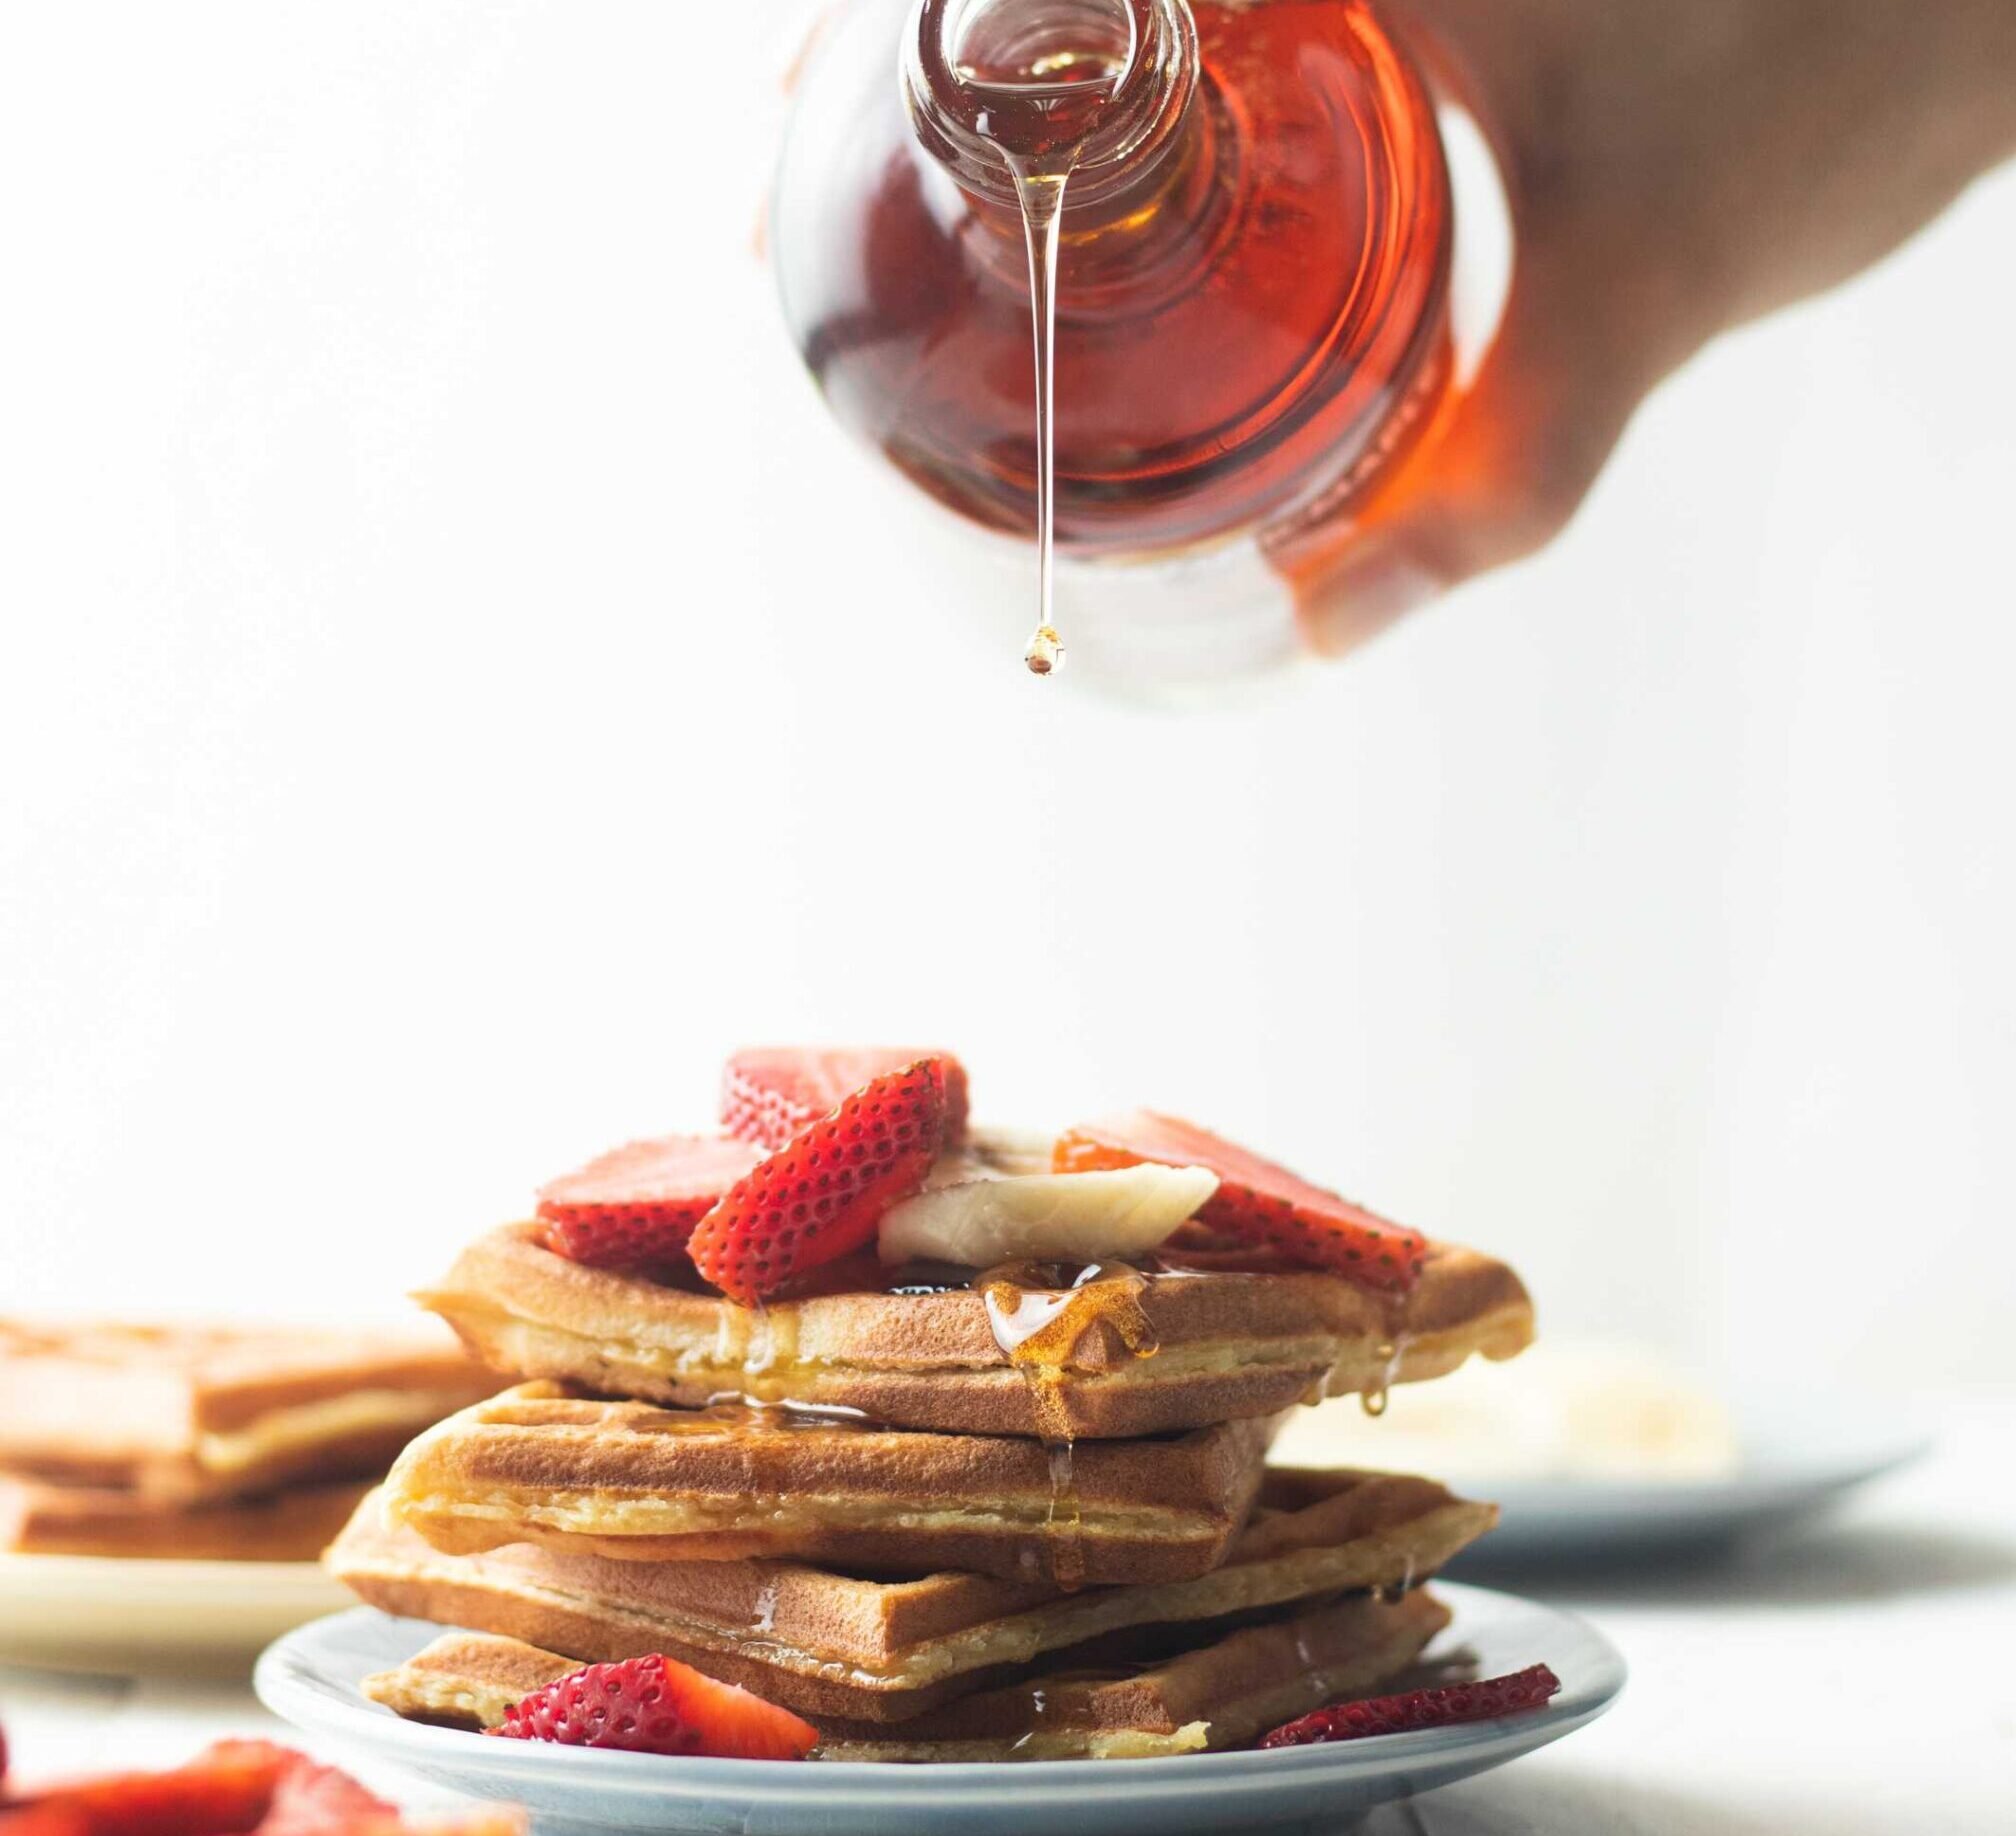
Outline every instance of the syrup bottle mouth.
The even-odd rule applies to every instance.
[[[918,0],[911,31],[906,35],[901,74],[905,101],[921,142],[970,193],[1012,204],[1015,171],[1071,175],[1071,202],[1090,202],[1137,176],[1174,134],[1188,107],[1198,72],[1196,31],[1186,0]]]
[[[1129,0],[955,0],[942,9],[938,48],[952,69],[961,96],[987,112],[1018,108],[1035,118],[1030,125],[1040,127],[1043,117],[1066,118],[1104,106],[1120,88],[1137,60],[1142,24]],[[1073,110],[1074,101],[1088,105],[1085,111]]]

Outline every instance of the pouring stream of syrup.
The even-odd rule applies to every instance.
[[[1055,396],[1056,301],[1061,219],[1067,185],[1084,146],[1100,124],[1134,53],[1132,19],[1115,0],[1065,0],[1048,19],[1024,0],[983,0],[968,10],[953,67],[972,107],[971,129],[992,148],[1012,177],[1026,245],[1030,289],[1035,391],[1038,619],[1023,656],[1031,673],[1046,677],[1061,668],[1066,654],[1054,622]]]
[[[1039,172],[1028,161],[1011,160],[1027,245],[1031,287],[1035,377],[1037,488],[1038,621],[1023,655],[1030,672],[1045,677],[1063,666],[1064,650],[1054,624],[1054,503],[1055,499],[1054,356],[1056,337],[1056,278],[1062,205],[1068,174]]]

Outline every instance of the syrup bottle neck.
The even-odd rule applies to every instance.
[[[1160,182],[1185,136],[1200,71],[1197,31],[1188,0],[917,0],[901,59],[899,80],[918,140],[970,196],[984,204],[1016,209],[1019,179],[1070,177],[1064,213],[1079,228],[1123,216]]]

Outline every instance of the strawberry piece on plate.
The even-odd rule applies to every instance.
[[[296,1755],[294,1764],[281,1774],[266,1814],[257,1826],[256,1836],[342,1836],[370,1825],[396,1825],[399,1817],[397,1807],[372,1792],[342,1770]]]
[[[753,1305],[802,1271],[859,1249],[871,1240],[884,1211],[919,1190],[946,1141],[948,1110],[947,1060],[931,1057],[876,1077],[759,1163],[700,1223],[687,1248],[702,1277],[737,1301]]]
[[[1544,1707],[1562,1686],[1550,1667],[1541,1664],[1498,1678],[1334,1704],[1276,1728],[1256,1743],[1263,1749],[1290,1747],[1432,1728],[1491,1719]]]
[[[66,1808],[56,1800],[33,1799],[19,1802],[0,1797],[0,1831],[6,1836],[93,1836],[91,1823],[85,1816]]]
[[[652,1654],[615,1663],[591,1664],[547,1685],[506,1709],[503,1723],[488,1731],[494,1736],[662,1754],[785,1760],[803,1759],[818,1741],[812,1725],[746,1690],[717,1681],[677,1661]]]
[[[945,1066],[948,1143],[955,1146],[964,1135],[968,1109],[967,1075],[960,1062],[949,1054],[922,1048],[849,1048],[768,1048],[743,1050],[730,1057],[724,1072],[721,1102],[721,1124],[729,1133],[771,1148],[783,1146],[805,1127],[831,1113],[846,1097],[884,1075],[931,1057]]]
[[[301,1752],[264,1740],[225,1740],[214,1743],[187,1765],[170,1771],[103,1775],[18,1800],[0,1800],[0,1831],[6,1836],[525,1836],[523,1814],[512,1807],[494,1807],[408,1824],[396,1808],[337,1768],[322,1765]]]
[[[300,1756],[263,1742],[231,1743],[185,1767],[170,1771],[112,1774],[57,1787],[0,1810],[0,1826],[13,1836],[17,1828],[55,1836],[66,1830],[80,1836],[237,1836],[255,1830],[265,1816],[281,1774]]]
[[[267,1804],[255,1827],[255,1836],[341,1836],[366,1826],[397,1823],[397,1807],[364,1787],[347,1773],[318,1762],[302,1752],[264,1740],[228,1739],[215,1742],[192,1761],[193,1768],[265,1768],[272,1780]]]
[[[449,1811],[402,1818],[391,1826],[360,1826],[351,1836],[527,1836],[527,1820],[524,1811],[514,1805],[491,1804],[460,1811]]]
[[[390,1829],[367,1827],[356,1832],[352,1836],[527,1836],[527,1816],[519,1807],[492,1804],[461,1811],[442,1812],[403,1818]]]
[[[677,1136],[633,1143],[603,1155],[542,1189],[537,1207],[545,1247],[575,1262],[606,1268],[634,1268],[672,1260],[684,1251],[695,1224],[763,1158],[760,1148],[729,1136]]]
[[[1206,1168],[1220,1177],[1218,1191],[1195,1214],[1199,1225],[1269,1248],[1297,1263],[1336,1270],[1363,1286],[1398,1292],[1410,1290],[1419,1275],[1428,1245],[1421,1233],[1386,1221],[1347,1200],[1189,1122],[1144,1110],[1107,1121],[1074,1127],[1058,1139],[1052,1162],[1058,1172],[1090,1171],[1148,1162]]]

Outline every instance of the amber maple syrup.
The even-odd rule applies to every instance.
[[[1418,1562],[1412,1552],[1404,1554],[1401,1574],[1394,1581],[1383,1584],[1371,1590],[1373,1596],[1383,1604],[1391,1606],[1403,1602],[1416,1583]]]
[[[1026,1384],[1038,1436],[1045,1449],[1051,1493],[1043,1540],[1048,1579],[1068,1592],[1083,1585],[1082,1509],[1074,1479],[1076,1421],[1069,1394],[1073,1378],[1087,1366],[1081,1352],[1089,1341],[1107,1334],[1132,1358],[1152,1357],[1160,1346],[1142,1302],[1151,1278],[1138,1268],[1117,1261],[1091,1264],[1012,1262],[979,1273],[947,1264],[911,1263],[890,1267],[864,1254],[824,1265],[790,1287],[789,1296],[759,1308],[722,1307],[715,1356],[722,1368],[740,1368],[742,1384],[710,1395],[705,1410],[681,1413],[668,1431],[693,1433],[824,1428],[872,1429],[881,1425],[859,1408],[794,1401],[788,1394],[788,1368],[798,1356],[799,1303],[824,1295],[862,1292],[923,1297],[969,1291],[979,1295],[995,1343]]]
[[[1056,296],[1063,206],[1077,161],[1113,106],[1116,91],[1135,54],[1133,15],[1116,0],[1054,0],[1034,8],[1023,0],[969,0],[932,35],[932,48],[944,50],[947,63],[931,62],[926,79],[965,130],[993,149],[1011,180],[1026,252],[1033,358],[1034,493],[1038,618],[1023,657],[1030,672],[1046,677],[1062,667],[1065,654],[1054,615],[1056,401],[1055,394]],[[930,15],[944,0],[924,0],[922,25],[931,31]]]
[[[1082,1509],[1074,1480],[1076,1424],[1068,1389],[1086,1338],[1108,1328],[1131,1357],[1145,1359],[1160,1349],[1158,1339],[1141,1303],[1148,1279],[1128,1264],[1088,1264],[1074,1274],[1041,1264],[1011,1263],[987,1271],[974,1279],[997,1344],[1025,1381],[1049,1466],[1051,1497],[1046,1529],[1050,1576],[1057,1586],[1071,1592],[1083,1585]]]
[[[1401,1348],[1397,1335],[1381,1341],[1375,1349],[1374,1357],[1380,1372],[1373,1385],[1359,1392],[1363,1414],[1374,1419],[1384,1416],[1389,1405],[1391,1385],[1396,1380],[1401,1357]]]
[[[848,1406],[761,1399],[742,1391],[714,1392],[700,1409],[660,1408],[632,1425],[637,1433],[671,1436],[709,1436],[743,1438],[772,1433],[866,1432],[880,1428],[865,1412]]]
[[[1181,554],[1242,535],[1290,579],[1401,465],[1449,389],[1450,192],[1432,102],[1414,67],[1363,0],[856,0],[858,54],[841,44],[803,102],[778,191],[780,284],[800,350],[836,412],[933,497],[990,528],[1037,538],[1041,614],[1027,660],[1039,671],[1060,658],[1051,604],[1051,548],[1090,558]],[[902,62],[899,85],[876,50],[894,40]]]

